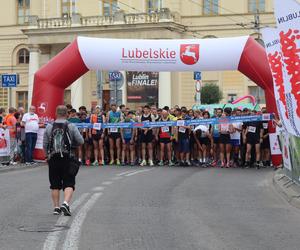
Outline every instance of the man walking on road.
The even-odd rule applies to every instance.
[[[43,147],[47,155],[49,168],[49,174],[50,188],[52,191],[51,195],[52,197],[54,208],[53,214],[59,215],[62,211],[65,216],[71,216],[71,213],[69,205],[75,188],[75,178],[79,168],[80,163],[76,161],[74,155],[76,148],[85,142],[79,131],[75,125],[67,122],[68,111],[65,106],[58,106],[56,110],[56,119],[53,125],[49,124],[46,128],[44,135]],[[60,195],[60,191],[62,188],[64,192],[64,203],[59,207]]]

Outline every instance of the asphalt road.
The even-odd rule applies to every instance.
[[[73,217],[53,216],[48,187],[47,167],[31,169],[0,173],[0,249],[99,249],[104,250],[121,249],[140,250],[144,249],[155,250],[200,249],[253,250],[300,249],[299,237],[300,231],[300,210],[289,205],[275,190],[271,181],[273,172],[269,170],[239,169],[213,169],[168,167],[142,168],[121,167],[85,168],[80,170],[77,180],[77,187],[71,208],[73,212]]]

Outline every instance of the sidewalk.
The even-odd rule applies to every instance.
[[[276,189],[283,197],[286,200],[292,205],[300,209],[300,186],[292,181],[291,179],[286,176],[284,171],[285,170],[281,169],[275,172],[273,176],[273,182],[274,186]]]
[[[15,165],[4,165],[0,164],[0,173],[2,173],[12,171],[27,169],[31,169],[43,166],[44,165],[46,164],[42,162],[40,163],[35,164],[37,165],[31,165],[27,166],[27,165],[23,163],[19,163]]]

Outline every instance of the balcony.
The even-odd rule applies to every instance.
[[[79,27],[98,26],[117,25],[124,24],[128,25],[141,24],[153,24],[165,22],[174,22],[178,20],[178,13],[173,13],[168,9],[161,9],[159,12],[149,13],[126,14],[122,11],[118,11],[112,16],[91,16],[83,17],[79,14],[73,14],[71,17],[67,16],[59,18],[52,18],[42,19],[36,16],[30,16],[29,21],[29,25],[31,29],[53,29],[71,27]]]

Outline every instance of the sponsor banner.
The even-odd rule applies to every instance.
[[[146,72],[128,71],[127,73],[126,71],[127,91],[127,102],[142,103],[158,103],[158,92],[159,76],[159,72]]]
[[[288,133],[284,132],[285,133],[281,133],[281,140],[282,144],[281,148],[282,148],[283,161],[284,167],[290,171],[292,171],[291,158],[290,152],[291,154],[291,152],[289,148],[290,140],[290,135]]]
[[[37,140],[36,144],[35,149],[43,149],[43,140],[45,129],[46,128],[40,128],[38,132]]]
[[[283,67],[283,56],[281,50],[278,30],[275,28],[266,28],[262,30],[263,38],[264,39],[266,52],[273,78],[274,90],[275,100],[276,98],[277,109],[281,120],[285,130],[292,134],[296,135],[296,132],[291,125],[289,118],[286,97],[284,81],[284,77],[282,76],[286,73]]]
[[[88,69],[93,70],[101,68],[101,70],[119,70],[134,71],[147,69],[149,71],[185,71],[212,70],[216,71],[221,70],[237,70],[242,53],[249,36],[242,37],[207,39],[160,40],[116,39],[91,38],[85,37],[78,37],[78,45],[79,51],[84,62]]]
[[[0,157],[9,156],[10,152],[10,140],[9,131],[10,130],[6,129],[7,130],[0,128]]]
[[[283,58],[282,62],[283,62],[284,73],[283,76],[287,109],[291,125],[296,133],[297,136],[300,136],[300,84],[299,86],[300,78],[300,57],[299,53],[300,47],[300,5],[297,1],[293,0],[274,0],[275,14],[279,35],[279,39]]]
[[[243,116],[227,117],[218,118],[187,120],[172,121],[162,122],[131,122],[121,123],[123,122],[117,123],[105,123],[101,124],[101,128],[105,129],[106,128],[146,128],[144,127],[150,128],[170,126],[187,126],[210,125],[223,124],[243,122],[264,121],[268,121],[273,119],[273,115],[269,114],[264,114],[262,115]],[[88,123],[73,123],[79,128],[93,128],[95,125]]]
[[[278,155],[282,154],[280,147],[280,146],[277,134],[275,133],[271,133],[269,134],[270,144],[271,154],[274,155]]]

